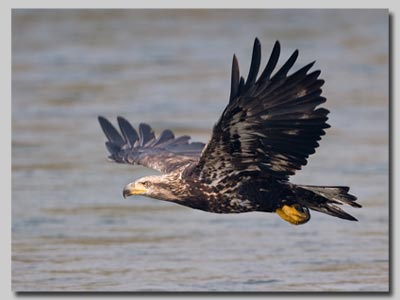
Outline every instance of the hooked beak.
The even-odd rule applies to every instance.
[[[144,194],[148,191],[147,190],[142,184],[133,182],[126,185],[123,190],[123,197],[125,198],[132,195],[139,195]]]

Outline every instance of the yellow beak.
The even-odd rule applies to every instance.
[[[125,198],[132,195],[141,195],[146,193],[147,191],[147,190],[142,184],[133,182],[126,185],[123,190],[123,197]]]

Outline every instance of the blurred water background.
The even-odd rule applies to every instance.
[[[12,286],[15,291],[305,291],[387,291],[389,282],[388,111],[388,14],[384,10],[50,10],[14,10],[12,22]],[[193,140],[207,142],[212,128],[228,101],[232,54],[237,54],[243,75],[247,74],[255,36],[262,42],[264,66],[276,39],[282,44],[281,64],[297,47],[301,52],[295,69],[315,59],[325,81],[323,95],[329,99],[325,105],[331,112],[329,122],[332,126],[305,168],[292,178],[292,182],[316,185],[348,185],[364,207],[360,209],[347,208],[360,222],[349,222],[314,212],[309,223],[295,228],[274,214],[252,213],[233,215],[211,214],[156,200],[138,197],[122,199],[122,189],[125,184],[145,175],[157,173],[143,167],[114,164],[106,160],[105,139],[96,119],[101,114],[114,120],[119,115],[126,117],[136,126],[140,122],[150,123],[157,133],[167,127],[179,134],[190,134]]]

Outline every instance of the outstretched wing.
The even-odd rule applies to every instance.
[[[285,180],[307,163],[307,158],[319,146],[318,142],[325,133],[323,129],[331,127],[326,123],[329,111],[323,108],[315,108],[327,100],[321,96],[321,87],[325,81],[318,79],[320,71],[308,72],[315,62],[308,64],[296,72],[288,76],[289,71],[296,61],[298,54],[297,49],[276,73],[271,76],[277,64],[280,53],[280,45],[278,41],[274,45],[270,58],[264,70],[257,79],[261,57],[261,46],[259,40],[255,38],[251,64],[247,80],[240,76],[237,58],[233,57],[230,101],[213,130],[213,134],[194,170],[201,179],[210,182],[223,180],[232,175],[239,175],[244,172],[257,172],[256,176],[271,176]]]
[[[189,143],[190,136],[183,136],[176,138],[171,130],[167,129],[162,132],[157,139],[150,125],[142,123],[139,126],[139,131],[137,132],[128,121],[121,117],[117,118],[121,135],[117,130],[106,118],[99,116],[98,119],[104,133],[108,140],[105,144],[110,154],[108,158],[118,163],[139,164],[159,171],[164,173],[168,173],[191,162],[197,161],[205,144],[198,142]]]

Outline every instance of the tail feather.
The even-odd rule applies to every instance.
[[[302,198],[298,200],[310,209],[331,215],[337,217],[344,219],[353,221],[357,221],[357,219],[340,208],[336,205],[342,205],[344,204],[359,208],[363,206],[355,202],[358,198],[353,195],[348,193],[349,191],[349,187],[341,186],[314,186],[298,185],[299,190],[303,196],[299,195]]]
[[[318,204],[317,205],[311,204],[313,205],[308,205],[309,208],[313,210],[317,211],[333,216],[352,221],[358,221],[355,217],[347,213],[340,208],[336,206],[327,204],[322,205]]]

